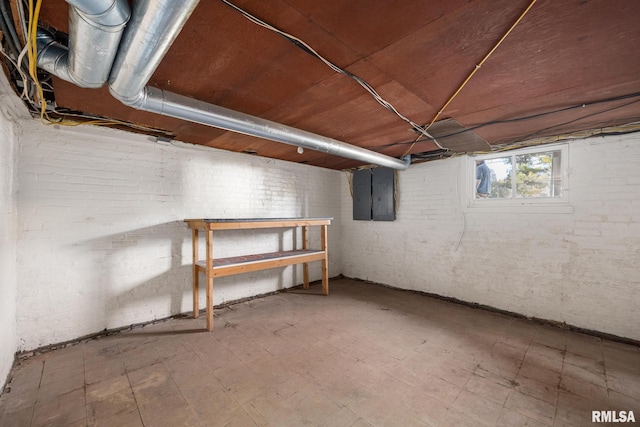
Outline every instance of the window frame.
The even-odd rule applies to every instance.
[[[569,144],[548,144],[525,148],[479,155],[467,155],[463,163],[463,176],[466,201],[463,206],[465,211],[472,210],[491,212],[530,212],[534,213],[549,212],[556,212],[561,213],[572,212],[569,196]],[[562,193],[559,197],[503,198],[476,198],[476,178],[475,170],[477,161],[509,157],[513,159],[513,169],[516,169],[515,158],[520,155],[550,152],[559,151],[561,160],[560,164],[561,186]],[[513,195],[517,189],[513,187]]]

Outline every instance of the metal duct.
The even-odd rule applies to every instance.
[[[120,41],[124,28],[130,17],[130,10],[127,0],[67,0],[70,6],[69,11],[69,46],[67,47],[55,41],[51,35],[39,29],[37,36],[38,55],[37,66],[63,79],[85,88],[99,88],[107,81]]]
[[[151,87],[145,87],[141,96],[136,99],[136,108],[192,122],[215,127],[235,132],[266,139],[343,157],[362,161],[366,163],[402,170],[406,169],[410,166],[411,156],[407,156],[402,160],[384,155],[350,144],[278,123],[170,92]]]
[[[68,48],[55,40],[52,34],[38,27],[36,42],[38,55],[37,60],[37,66],[46,71],[57,76],[62,79],[77,84],[69,74],[68,59]]]
[[[139,0],[134,3],[133,15],[123,37],[119,51],[114,63],[109,81],[109,89],[113,96],[128,105],[134,106],[138,97],[142,96],[143,90],[189,17],[198,4],[199,0]]]
[[[305,148],[401,170],[408,169],[412,158],[408,156],[401,160],[333,139],[239,112],[173,93],[146,86],[153,73],[177,36],[199,0],[190,0],[179,2],[172,0],[139,0],[134,3],[133,15],[122,40],[120,48],[114,64],[109,82],[109,88],[113,96],[128,105],[138,109],[197,123]]]
[[[412,156],[406,156],[401,160],[333,139],[246,114],[179,95],[145,86],[200,0],[138,0],[134,2],[133,16],[122,36],[124,26],[130,17],[127,0],[67,0],[70,5],[70,25],[69,48],[54,41],[51,35],[43,31],[38,32],[38,67],[82,87],[101,87],[109,76],[109,89],[113,96],[125,104],[138,109],[197,123],[271,140],[343,157],[400,170],[408,169]]]

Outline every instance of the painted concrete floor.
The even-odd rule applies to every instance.
[[[14,371],[9,392],[0,397],[0,425],[5,426],[305,426],[572,426],[591,425],[592,410],[634,411],[634,418],[640,419],[640,348],[541,325],[410,293],[345,279],[331,281],[331,296],[314,295],[319,289],[292,291],[216,310],[214,332],[203,331],[204,319],[175,319],[23,359]]]

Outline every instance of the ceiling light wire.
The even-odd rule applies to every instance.
[[[325,63],[330,68],[336,72],[344,75],[353,79],[368,92],[369,92],[376,101],[385,108],[393,113],[411,126],[415,130],[438,144],[435,138],[427,132],[424,127],[411,120],[399,112],[391,103],[387,101],[368,83],[363,79],[356,75],[348,71],[341,68],[324,57],[308,44],[299,38],[291,34],[281,30],[266,22],[227,0],[219,0],[240,13],[251,22],[275,32],[306,52]]]
[[[475,74],[509,35],[520,22],[538,0],[532,0],[528,7],[524,10],[518,18],[494,46],[476,66],[472,70],[470,73],[458,88],[443,105],[428,125],[423,128],[427,130],[432,126],[449,105],[457,96]],[[419,136],[404,154],[403,152],[403,156],[408,154],[413,148],[420,138]],[[439,148],[443,148],[440,145]]]

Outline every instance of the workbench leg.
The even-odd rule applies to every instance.
[[[305,289],[309,289],[309,267],[308,263],[303,263],[303,288]],[[302,239],[303,249],[308,249],[308,227],[303,225],[302,230]]]
[[[212,246],[213,230],[207,230],[206,243],[206,305],[206,327],[208,331],[212,331],[213,327],[213,253]]]
[[[198,260],[198,229],[192,229],[192,243],[193,263],[192,267],[193,269],[193,316],[196,320],[199,316],[199,276],[198,269],[196,264]]]
[[[322,225],[321,232],[321,248],[324,252],[324,258],[322,261],[322,295],[328,295],[329,293],[328,266],[328,244],[327,229],[327,225]]]

